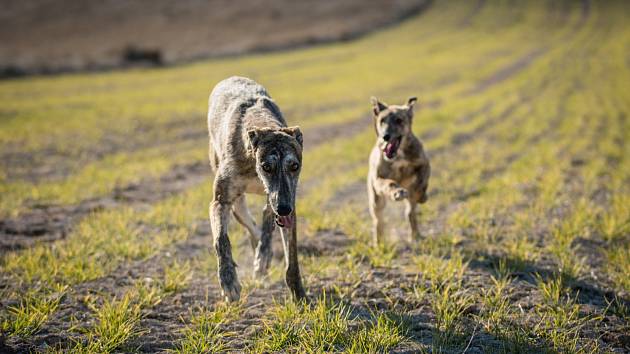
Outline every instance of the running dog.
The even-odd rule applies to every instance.
[[[255,253],[254,274],[258,279],[266,274],[272,258],[271,238],[276,225],[281,228],[286,264],[286,282],[296,300],[306,297],[302,285],[297,255],[296,219],[295,202],[297,185],[302,163],[303,137],[299,127],[288,127],[279,109],[263,86],[250,79],[241,77],[230,77],[217,84],[210,95],[208,118],[210,163],[215,173],[213,199],[208,208],[215,249],[218,257],[218,276],[224,298],[228,301],[238,301],[241,289],[232,255],[228,232],[230,214],[249,231],[250,241]],[[245,193],[265,194],[267,198],[263,213],[262,227],[258,228],[246,205]]]
[[[373,220],[373,242],[375,246],[382,242],[384,227],[383,213],[387,199],[405,202],[407,219],[411,227],[409,241],[420,239],[416,212],[417,203],[425,203],[427,199],[427,191],[430,172],[430,165],[422,144],[412,131],[413,107],[417,100],[415,97],[409,98],[406,105],[387,105],[372,97],[373,118],[377,141],[371,152],[369,160],[369,171],[367,179],[367,186],[370,212]]]

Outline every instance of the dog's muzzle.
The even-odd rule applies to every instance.
[[[276,215],[275,218],[275,222],[279,227],[283,228],[290,229],[293,227],[294,223],[294,215],[292,212],[291,214],[284,216]]]
[[[397,151],[400,145],[402,138],[403,137],[396,137],[398,138],[389,139],[391,140],[387,141],[385,147],[383,148],[383,152],[388,159],[392,159],[397,155]]]

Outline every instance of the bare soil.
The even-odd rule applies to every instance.
[[[154,203],[169,196],[179,193],[196,185],[209,178],[210,172],[210,165],[200,162],[196,162],[188,165],[175,165],[171,171],[160,177],[155,179],[146,178],[138,182],[117,188],[109,195],[85,200],[75,205],[64,205],[36,204],[31,206],[30,210],[14,218],[0,220],[0,254],[5,252],[30,246],[37,242],[49,242],[65,237],[72,229],[73,225],[82,218],[97,211],[118,207],[122,205],[138,205]]]
[[[340,2],[333,0],[310,1],[306,0],[248,0],[244,1],[216,0],[209,1],[189,0],[182,1],[152,0],[131,1],[109,0],[96,2],[36,0],[1,0],[0,6],[0,77],[84,70],[95,70],[134,65],[167,65],[203,58],[282,49],[333,41],[351,39],[417,14],[428,4],[429,0],[352,0]]]

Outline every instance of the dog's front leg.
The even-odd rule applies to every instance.
[[[231,247],[227,232],[228,227],[231,204],[220,202],[216,197],[210,205],[209,211],[210,215],[211,227],[214,239],[214,245],[218,259],[218,275],[220,284],[224,298],[230,302],[239,301],[241,288],[236,271],[236,265],[232,258]]]
[[[388,196],[395,201],[399,201],[404,199],[408,197],[408,191],[400,186],[397,182],[391,179],[388,179],[376,177],[373,182],[373,186],[376,191],[379,195],[383,195]]]
[[[245,195],[243,195],[236,199],[233,204],[232,211],[235,218],[240,224],[246,228],[249,235],[250,243],[253,250],[255,251],[261,237],[261,233],[256,224],[247,207]]]
[[[266,275],[272,259],[272,250],[271,243],[273,232],[275,228],[275,215],[270,205],[266,204],[263,210],[263,217],[261,235],[255,252],[254,269],[254,274],[255,278],[260,279]]]
[[[306,296],[302,285],[299,267],[297,249],[297,218],[296,216],[292,228],[289,230],[281,227],[281,234],[285,253],[286,269],[285,281],[292,293],[294,300],[298,301],[306,298]]]

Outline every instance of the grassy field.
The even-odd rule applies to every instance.
[[[206,61],[174,68],[60,76],[0,82],[0,238],[0,339],[0,351],[35,352],[274,352],[589,353],[630,351],[630,74],[630,6],[622,1],[531,1],[518,3],[499,1],[436,1],[420,16],[356,41],[276,53]],[[283,282],[282,247],[275,243],[272,274],[262,283],[252,279],[251,249],[242,229],[233,223],[231,237],[244,289],[240,304],[221,303],[207,214],[211,193],[211,178],[207,160],[206,101],[212,86],[222,79],[235,74],[251,77],[267,87],[291,124],[300,125],[305,136],[305,153],[298,204],[300,260],[310,305],[293,305]],[[373,94],[389,103],[402,103],[409,96],[420,97],[413,131],[423,140],[432,164],[429,201],[421,209],[422,240],[413,245],[403,241],[407,228],[400,206],[389,203],[389,243],[376,249],[369,247],[370,226],[364,182],[369,151],[375,141],[368,98]],[[253,210],[260,211],[261,199],[252,198]]]

